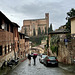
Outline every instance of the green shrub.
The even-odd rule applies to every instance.
[[[55,51],[57,55],[58,50],[58,46],[54,46],[54,45],[50,47],[52,51],[53,54]]]

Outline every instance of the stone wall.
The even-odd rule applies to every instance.
[[[75,56],[75,40],[74,38],[71,42],[70,41],[66,47],[63,41],[61,44],[61,42],[59,43],[58,54],[58,58],[59,62],[62,62],[66,64],[72,64]]]

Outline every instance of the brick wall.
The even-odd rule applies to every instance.
[[[32,36],[33,36],[33,29],[35,28],[36,35],[38,35],[38,30],[39,26],[42,32],[43,29],[45,33],[45,28],[46,26],[48,31],[49,23],[49,14],[47,12],[45,15],[45,18],[41,19],[36,19],[32,20],[34,19],[30,20],[25,20],[23,21],[23,25],[21,31],[23,34],[25,31],[25,26],[27,29],[27,35]]]
[[[1,44],[6,45],[8,43],[13,43],[13,33],[6,31],[5,31],[1,29],[0,30],[0,45],[3,45]]]
[[[25,39],[19,39],[19,50],[20,48],[19,56],[20,58],[25,57]]]
[[[12,58],[10,57],[14,58],[14,54],[13,45],[13,33],[0,29],[0,46],[2,46],[2,55],[0,55],[0,68],[2,64],[6,59],[6,61],[10,59],[8,58]],[[6,55],[5,52],[5,46],[6,48]],[[9,46],[9,47],[8,48],[8,46]]]

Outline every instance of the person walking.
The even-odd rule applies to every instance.
[[[36,59],[37,55],[33,54],[35,55],[33,55],[34,65],[36,65]]]
[[[31,64],[31,56],[32,55],[28,54],[29,64],[30,66]]]

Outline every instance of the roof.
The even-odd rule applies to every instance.
[[[75,16],[71,17],[68,19],[74,19],[75,17]]]
[[[64,29],[60,29],[60,30],[50,32],[49,34],[63,34],[70,33],[68,31]]]
[[[7,21],[5,22],[12,24],[13,25],[11,21],[0,11],[0,17],[1,17]]]
[[[23,33],[19,32],[20,35],[25,35]]]
[[[12,22],[14,26],[19,27],[21,27],[16,23]]]
[[[32,21],[41,20],[45,20],[45,18],[40,18],[42,19],[34,19],[22,20],[25,21]]]
[[[63,25],[58,28],[60,28],[65,26],[67,25]]]
[[[1,17],[6,20],[7,23],[9,23],[14,26],[21,27],[19,25],[13,22],[11,22],[0,10],[0,17]]]

